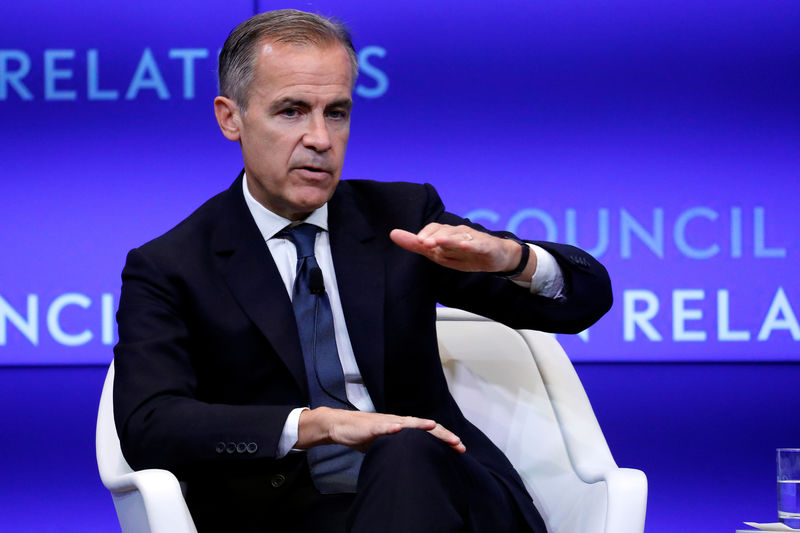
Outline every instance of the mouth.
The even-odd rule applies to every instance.
[[[332,171],[326,168],[310,165],[296,166],[294,170],[300,171],[301,174],[307,177],[321,179],[332,175]]]

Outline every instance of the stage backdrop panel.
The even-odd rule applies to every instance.
[[[713,2],[654,1],[422,2],[361,2],[288,2],[296,7],[338,16],[351,26],[361,62],[344,177],[434,183],[450,210],[495,229],[509,229],[523,237],[576,243],[607,265],[614,284],[615,304],[609,315],[582,335],[559,338],[576,361],[771,361],[800,359],[797,196],[800,161],[800,32],[800,3],[773,0]],[[217,53],[231,27],[251,14],[287,4],[245,1],[113,2],[90,0],[79,5],[57,2],[6,2],[0,9],[0,112],[3,136],[0,146],[0,365],[108,363],[116,337],[114,319],[125,252],[168,230],[213,194],[229,186],[242,166],[237,145],[222,138],[212,115]]]

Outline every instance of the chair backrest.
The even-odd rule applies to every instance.
[[[603,532],[607,500],[605,483],[592,479],[594,471],[616,467],[579,380],[561,347],[552,335],[531,331],[516,331],[496,322],[458,310],[439,308],[437,327],[442,362],[451,392],[467,418],[477,426],[504,451],[523,479],[551,533],[579,531],[583,533]],[[587,450],[591,450],[588,464],[580,464]],[[569,427],[575,421],[584,427]],[[540,358],[547,368],[540,370]],[[560,362],[554,370],[553,360]]]
[[[121,453],[120,443],[115,426],[113,408],[113,395],[114,363],[112,362],[109,368],[104,384],[99,406],[96,430],[96,454],[99,472],[103,483],[107,486],[122,475],[133,472]]]

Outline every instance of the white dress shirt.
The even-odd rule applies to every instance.
[[[303,222],[315,225],[323,230],[317,233],[314,250],[317,262],[321,270],[333,317],[336,344],[345,380],[346,394],[349,401],[361,411],[374,412],[375,407],[364,384],[353,352],[342,309],[330,247],[328,232],[328,207],[327,203],[313,212]],[[296,273],[297,254],[294,244],[287,239],[275,235],[293,222],[265,208],[249,192],[246,175],[243,180],[243,191],[246,203],[266,243],[291,300]],[[516,282],[523,286],[530,287],[531,292],[553,298],[560,297],[563,286],[563,275],[553,256],[539,246],[529,244],[537,259],[537,268],[530,283]],[[297,442],[300,413],[308,407],[300,407],[292,411],[287,418],[278,446],[277,457],[284,457]]]

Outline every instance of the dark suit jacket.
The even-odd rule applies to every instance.
[[[240,491],[257,501],[270,499],[269,480],[279,473],[289,479],[305,462],[303,453],[274,459],[281,430],[291,409],[308,404],[303,360],[290,300],[265,243],[244,202],[240,175],[230,189],[214,197],[168,233],[128,253],[118,314],[119,342],[115,349],[116,378],[114,392],[115,417],[124,455],[134,469],[167,468],[189,483],[191,493]],[[537,296],[505,279],[485,273],[463,273],[444,268],[394,245],[387,236],[394,227],[416,232],[432,220],[456,225],[465,221],[446,211],[431,185],[361,181],[342,181],[329,203],[330,243],[347,327],[360,371],[377,411],[433,418],[460,436],[471,454],[503,480],[519,501],[529,499],[517,474],[499,450],[463,416],[447,390],[436,344],[435,311],[436,302],[478,313],[513,327],[575,333],[594,323],[611,305],[610,283],[604,268],[586,253],[566,245],[537,243],[554,255],[565,275],[566,299],[556,301]]]

